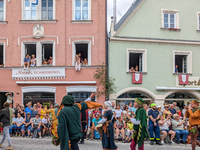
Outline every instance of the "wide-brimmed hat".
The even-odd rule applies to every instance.
[[[178,117],[180,116],[178,114],[174,114],[173,117],[174,120],[177,116]]]
[[[165,105],[164,108],[167,107],[169,107],[169,105]]]

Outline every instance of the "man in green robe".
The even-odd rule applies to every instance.
[[[94,102],[91,101],[92,98],[97,94],[93,93],[92,93],[89,98],[82,103],[81,104],[77,103],[74,103],[74,99],[72,96],[68,95],[64,96],[62,102],[62,103],[64,106],[64,107],[60,112],[58,116],[58,120],[57,133],[61,143],[60,148],[62,150],[69,150],[71,144],[71,150],[79,150],[78,143],[78,142],[82,136],[81,129],[81,123],[80,116],[81,112],[85,111],[86,109],[97,108],[101,106],[101,104]],[[70,140],[70,144],[69,142]]]
[[[136,98],[134,103],[134,107],[137,109],[136,112],[135,118],[131,118],[131,123],[132,121],[134,125],[133,129],[134,127],[133,139],[131,145],[130,144],[131,150],[136,150],[136,146],[138,143],[138,150],[144,150],[144,138],[148,137],[147,128],[147,118],[145,109],[143,108],[144,100],[141,98]]]

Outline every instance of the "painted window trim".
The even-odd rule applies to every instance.
[[[192,51],[173,51],[173,68],[172,66],[174,75],[175,73],[175,55],[187,55],[188,56],[187,65],[187,73],[182,73],[185,74],[192,74]]]
[[[51,40],[46,40],[44,41],[37,41],[39,42],[31,41],[23,41],[21,44],[21,66],[25,65],[24,64],[24,60],[23,62],[25,55],[25,44],[36,44],[36,62],[37,66],[39,66],[46,67],[42,65],[42,44],[53,44],[53,57],[52,55],[53,61],[53,65],[51,66],[55,66],[56,59],[55,61],[56,56],[54,55],[56,55],[55,50],[55,41]]]
[[[75,18],[75,0],[72,0],[72,21],[76,21]],[[88,20],[91,20],[91,7],[92,3],[91,0],[88,0]],[[77,21],[82,21],[80,20],[79,20]],[[85,20],[83,21],[88,21],[86,20]]]
[[[164,28],[164,17],[164,13],[171,13],[176,14],[176,19],[175,20],[176,22],[175,23],[176,27],[174,28],[179,29],[180,29],[179,20],[179,11],[177,10],[161,9],[161,28]],[[166,29],[171,29],[169,28],[165,28]]]
[[[5,66],[5,44],[6,46],[5,42],[0,42],[0,45],[3,45],[3,60],[4,66],[3,69]],[[0,63],[0,65],[1,65],[1,64]]]
[[[80,40],[78,41],[73,41],[72,44],[72,66],[75,66],[74,60],[76,53],[75,54],[76,49],[75,45],[78,44],[88,44],[88,65],[86,66],[91,66],[92,65],[91,60],[91,41],[87,40]]]
[[[126,66],[126,72],[129,72],[129,53],[132,53],[130,52],[135,53],[143,53],[143,57],[142,62],[143,60],[142,65],[142,72],[147,72],[147,49],[139,49],[127,48],[127,57],[126,61],[127,59]]]
[[[42,3],[41,0],[39,0],[38,3],[38,5],[36,5],[36,17],[37,19],[36,20],[42,20],[42,9],[41,11],[42,7]],[[21,8],[22,12],[21,11],[22,14],[22,19],[20,20],[26,20],[25,18],[25,0],[22,0],[22,4],[21,2],[22,6],[21,5],[22,9]],[[56,11],[55,13],[56,9],[56,0],[53,0],[53,20],[55,20],[55,16],[56,14],[55,15]],[[46,19],[48,20],[43,20],[46,21],[52,21],[50,20]],[[31,21],[30,20],[27,20],[27,21]],[[35,20],[31,20],[32,21],[33,21]]]

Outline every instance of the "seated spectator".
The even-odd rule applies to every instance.
[[[78,57],[80,58],[80,63],[83,64],[83,58],[81,57],[81,53],[78,53]]]
[[[116,122],[120,116],[121,117],[123,118],[123,113],[121,109],[120,110],[120,105],[118,103],[116,106],[116,110],[115,108],[114,113],[113,124],[115,120]]]
[[[126,125],[124,119],[123,121],[123,117],[119,117],[117,121],[115,122],[114,127],[116,131],[116,141],[117,143],[119,139],[118,136],[119,138],[119,133],[123,134],[122,135],[122,142],[125,142],[125,131]]]
[[[173,102],[173,106],[174,104],[173,108],[176,110],[180,109],[177,105],[177,103],[175,102]]]
[[[86,57],[83,62],[83,65],[88,65],[88,61]]]
[[[26,68],[27,70],[30,65],[31,60],[28,53],[27,55],[26,53],[26,57],[24,59],[24,71]]]
[[[52,130],[51,129],[49,123],[50,120],[49,119],[47,115],[45,114],[44,113],[44,118],[42,120],[42,125],[44,129],[43,128],[43,132],[42,136],[44,139],[45,135],[45,131],[48,135],[48,131]]]
[[[31,119],[31,115],[29,111],[27,114],[27,117],[23,120],[23,124],[21,128],[22,136],[23,137],[25,137],[25,133],[27,129],[28,131],[28,137],[30,137],[31,121],[33,121]]]
[[[128,121],[127,124],[127,135],[125,136],[127,136],[125,140],[125,142],[131,142],[133,134],[133,130],[134,132],[133,127],[133,123],[130,121]]]
[[[175,114],[176,112],[176,111],[173,107],[175,106],[172,104],[170,104],[170,106],[169,110],[173,116]]]
[[[172,122],[172,127],[175,132],[176,132],[177,144],[180,144],[180,135],[183,134],[182,142],[183,144],[187,144],[187,137],[189,133],[187,130],[184,130],[183,125],[184,121],[185,122],[186,119],[185,116],[183,120],[179,119],[181,117],[177,114],[174,114],[173,117],[174,120]]]
[[[172,116],[171,112],[169,110],[169,105],[165,105],[164,108],[165,106],[165,110],[163,112],[164,119],[165,119],[167,115],[171,115]]]
[[[74,59],[75,65],[75,69],[76,71],[80,71],[81,69],[81,61],[78,55],[76,55]]]
[[[17,113],[16,123],[17,127],[16,126],[17,133],[16,131],[16,136],[19,136],[20,138],[21,134],[21,128],[23,124],[23,118],[22,118],[20,113]]]
[[[48,58],[47,58],[44,60],[43,61],[42,65],[48,65]]]
[[[98,131],[99,130],[95,127],[99,124],[98,123],[101,119],[99,114],[96,114],[92,121],[92,125],[91,130],[92,135],[91,140],[93,140],[94,134],[94,130]]]
[[[136,65],[135,68],[135,72],[138,72],[138,65]]]
[[[178,65],[175,65],[175,73],[178,73]]]
[[[33,53],[31,60],[31,64],[30,65],[31,67],[35,67],[36,65],[36,59],[34,54]]]
[[[130,67],[132,68],[128,71],[131,73],[134,73],[135,71],[133,66]]]
[[[158,106],[157,108],[160,116],[161,116],[163,112],[162,113],[161,106]]]
[[[32,114],[32,118],[35,118],[37,113],[38,113],[37,108],[37,104],[35,104],[34,103],[33,108],[31,116]]]
[[[48,62],[49,65],[53,65],[53,61],[52,56],[50,56]]]
[[[11,137],[14,129],[14,135],[16,133],[17,125],[16,126],[16,121],[15,114],[13,114],[12,119],[12,124],[9,130],[10,135]]]
[[[31,137],[29,138],[33,138],[33,133],[36,128],[39,136],[40,139],[41,137],[41,130],[42,120],[40,119],[40,115],[41,114],[37,113],[35,118],[32,119],[30,133],[31,131]]]
[[[161,137],[161,144],[164,144],[164,139],[166,138],[167,134],[170,134],[171,136],[171,142],[169,143],[174,143],[173,140],[173,139],[175,136],[176,132],[171,130],[169,130],[169,126],[171,125],[172,121],[171,120],[171,116],[169,115],[167,115],[167,119],[164,119],[163,114],[162,116],[161,114],[160,119],[158,122],[160,127],[161,133],[162,134],[163,134]]]

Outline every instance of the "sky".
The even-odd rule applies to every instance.
[[[121,18],[126,12],[135,0],[116,0],[117,2],[117,20],[118,22]],[[110,31],[111,16],[113,16],[113,0],[107,0],[107,4],[108,2],[107,7],[108,9],[107,16],[108,14],[107,19],[107,23],[108,31]]]

